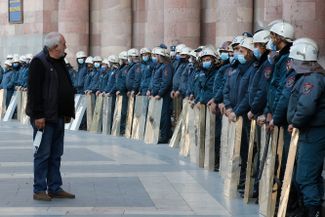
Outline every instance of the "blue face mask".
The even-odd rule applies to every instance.
[[[106,65],[102,65],[101,68],[104,72],[107,68],[107,66]]]
[[[223,61],[225,61],[229,59],[229,54],[224,52],[222,54],[221,52],[220,59]]]
[[[157,63],[158,61],[157,57],[152,57],[152,61],[153,63]]]
[[[149,60],[149,56],[143,56],[142,59],[145,63],[146,62]]]
[[[273,41],[271,41],[271,43],[269,45],[271,50],[273,51],[277,51],[277,48]]]
[[[259,59],[260,59],[262,55],[259,49],[258,48],[254,48],[254,49],[253,53],[256,58]]]
[[[94,65],[95,68],[99,68],[101,64],[99,62],[95,62]]]
[[[238,56],[238,60],[241,64],[245,64],[246,62],[246,60],[243,54],[239,54]]]
[[[19,67],[19,63],[13,63],[13,68],[18,68]]]
[[[175,59],[178,61],[181,59],[179,54],[176,54]]]
[[[212,64],[211,61],[205,61],[202,63],[202,67],[205,69],[209,69],[210,68]]]
[[[84,64],[84,59],[80,58],[82,59],[77,59],[77,62],[80,64]]]
[[[236,61],[234,57],[232,56],[233,57],[229,57],[229,60],[232,65],[235,61]]]

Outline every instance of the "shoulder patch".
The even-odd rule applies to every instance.
[[[295,77],[294,76],[290,76],[292,77],[287,78],[286,82],[286,86],[287,88],[291,88],[293,86],[295,81]]]
[[[272,71],[272,67],[266,67],[264,70],[264,74],[265,78],[269,79],[271,77]]]
[[[305,84],[304,82],[303,89],[303,93],[304,95],[308,95],[310,93],[314,86],[312,83],[306,82]]]

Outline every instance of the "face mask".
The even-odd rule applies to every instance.
[[[19,63],[13,63],[13,68],[18,68],[19,67]]]
[[[272,40],[270,44],[271,45],[269,45],[271,50],[273,51],[277,51],[277,49],[276,45]]]
[[[153,63],[157,63],[158,62],[158,58],[156,57],[152,57],[152,61]]]
[[[241,64],[245,64],[246,62],[246,60],[243,54],[239,54],[238,56],[238,60]]]
[[[259,49],[258,48],[254,48],[254,49],[253,53],[256,58],[259,59],[260,59],[262,54],[261,53]]]
[[[223,61],[225,61],[229,59],[229,54],[224,52],[222,54],[221,52],[220,59]]]
[[[202,63],[202,67],[205,69],[209,69],[210,68],[212,64],[211,61],[205,61]]]
[[[107,66],[106,65],[102,65],[101,68],[102,70],[106,70],[107,68]]]
[[[128,58],[128,62],[129,64],[133,63],[133,62],[132,58]]]
[[[149,60],[149,56],[143,56],[142,59],[145,63],[146,62]]]
[[[176,59],[178,61],[181,59],[179,54],[176,54],[175,60]]]
[[[84,64],[84,59],[77,59],[77,62],[80,64]]]
[[[99,68],[100,67],[100,63],[99,62],[95,62],[94,65],[95,68]]]

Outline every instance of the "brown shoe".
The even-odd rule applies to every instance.
[[[47,192],[36,192],[38,193],[34,193],[33,198],[34,200],[45,201],[50,201],[53,199],[47,194],[45,193]]]
[[[48,195],[52,198],[63,198],[74,199],[75,197],[75,195],[70,193],[63,190],[53,193],[54,192],[49,192]]]

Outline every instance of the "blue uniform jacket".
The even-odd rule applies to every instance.
[[[196,101],[201,103],[202,104],[207,104],[209,100],[211,100],[213,97],[213,90],[215,77],[217,73],[218,69],[216,66],[214,66],[210,69],[206,70],[207,69],[202,69],[202,72],[205,74],[204,79],[202,83],[202,86]]]
[[[113,95],[115,94],[117,90],[116,87],[116,80],[118,73],[118,69],[113,69],[107,74],[109,75],[107,84],[104,90],[104,92],[109,93]]]
[[[108,70],[104,70],[104,72],[102,69],[99,76],[98,87],[97,89],[101,92],[105,92],[105,89],[107,85],[109,77],[110,71],[111,70],[106,69]]]
[[[316,72],[304,74],[299,78],[293,88],[291,97],[289,101],[287,117],[288,123],[301,130],[311,127],[325,127],[325,73],[323,69],[321,69],[320,72]]]
[[[154,71],[152,82],[152,95],[155,96],[159,95],[159,96],[163,97],[168,94],[170,93],[172,87],[172,83],[173,69],[171,63],[163,63],[165,64],[161,64],[161,66],[158,66],[157,70]]]
[[[178,91],[180,90],[180,86],[181,76],[183,72],[186,68],[187,67],[187,63],[185,62],[179,62],[177,69],[176,71],[175,69],[175,73],[172,80],[172,90],[174,91]]]
[[[122,94],[126,94],[127,90],[126,83],[126,79],[129,68],[129,66],[127,65],[122,65],[119,69],[117,73],[116,82],[116,86],[118,92],[119,90]]]
[[[249,82],[254,74],[256,70],[254,63],[254,61],[250,61],[246,63],[238,65],[238,67],[236,70],[232,71],[228,75],[224,89],[224,103],[226,108],[232,108],[234,113],[238,116],[246,115],[249,110],[248,92],[248,88]]]
[[[271,65],[267,59],[267,56],[269,52],[265,52],[261,57],[259,61],[255,63],[257,68],[257,70],[252,78],[252,81],[250,82],[248,91],[249,93],[249,103],[251,112],[256,116],[263,114],[267,101],[267,91],[269,87],[270,80],[272,73],[273,69],[273,65]]]
[[[189,79],[191,73],[193,69],[192,65],[188,63],[186,63],[186,65],[183,71],[182,72],[180,77],[179,90],[182,96],[185,97],[187,92]]]
[[[151,79],[154,66],[151,61],[146,61],[148,62],[142,62],[141,65],[141,74],[140,91],[141,95],[145,95],[149,88]]]
[[[133,63],[130,67],[128,71],[126,80],[126,84],[128,91],[133,91],[136,93],[139,91],[141,79],[141,63]]]
[[[75,79],[76,83],[75,87],[78,88],[79,93],[83,93],[81,92],[85,91],[84,86],[85,80],[87,73],[87,68],[86,64],[81,64],[83,65],[78,64],[78,69],[77,74]]]
[[[213,92],[214,96],[213,98],[216,104],[217,102],[218,104],[223,102],[223,91],[225,83],[227,78],[228,73],[228,70],[233,70],[232,65],[229,63],[220,67],[216,74],[214,81],[213,88]]]
[[[9,70],[4,72],[2,81],[0,85],[0,87],[1,89],[14,90],[14,84],[13,80],[14,81],[13,77],[15,76],[13,71],[11,70]]]

